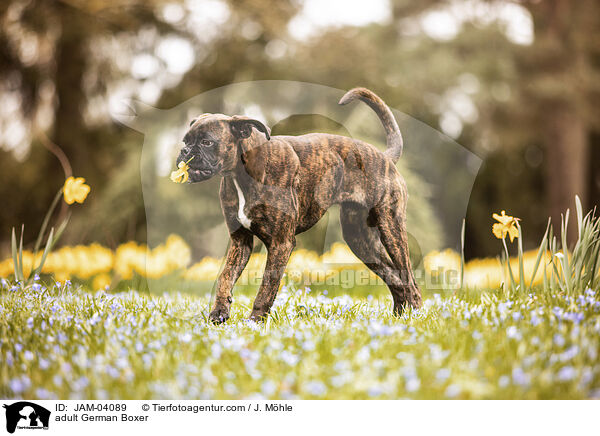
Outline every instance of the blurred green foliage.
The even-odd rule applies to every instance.
[[[202,92],[239,81],[272,79],[304,81],[344,89],[360,85],[373,89],[391,106],[440,130],[452,105],[468,98],[476,110],[460,120],[461,128],[455,131],[455,140],[485,160],[474,187],[467,215],[467,256],[483,256],[496,251],[495,241],[490,237],[491,213],[503,209],[521,218],[527,234],[526,248],[538,243],[549,214],[555,221],[579,193],[586,209],[600,203],[599,131],[600,7],[595,0],[527,2],[519,3],[530,15],[535,36],[530,44],[517,44],[507,37],[506,24],[499,20],[478,20],[471,18],[476,8],[501,6],[510,2],[478,2],[463,6],[461,26],[452,38],[434,39],[419,28],[423,15],[450,7],[453,2],[430,0],[423,2],[392,0],[389,20],[360,27],[329,27],[302,41],[291,36],[288,25],[302,9],[302,2],[291,0],[272,2],[265,0],[207,0],[198,2],[122,0],[111,2],[104,0],[6,0],[0,4],[0,93],[5,103],[0,113],[0,194],[4,207],[0,209],[0,254],[7,254],[11,227],[25,222],[26,228],[38,228],[57,187],[63,183],[66,170],[47,149],[49,141],[64,151],[76,176],[84,176],[93,188],[85,207],[76,208],[65,244],[98,241],[113,247],[126,239],[146,240],[146,232],[140,173],[142,135],[115,122],[109,114],[113,96],[133,97],[167,110]],[[191,68],[178,71],[159,50],[166,39],[186,41]],[[450,231],[435,219],[427,205],[410,204],[434,233]],[[428,188],[405,172],[411,190]],[[318,228],[314,240],[305,240],[306,246],[318,244]],[[447,165],[465,165],[447,159]],[[142,73],[134,65],[147,65]]]

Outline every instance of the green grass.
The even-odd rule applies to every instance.
[[[0,397],[84,399],[198,398],[205,399],[254,398],[328,398],[332,399],[397,398],[421,398],[572,399],[600,397],[600,292],[582,289],[574,298],[536,289],[528,296],[500,297],[493,291],[442,296],[426,295],[424,307],[419,311],[408,311],[401,319],[391,316],[391,296],[378,291],[374,297],[350,290],[296,290],[282,289],[267,324],[247,323],[252,301],[248,288],[235,293],[231,319],[223,326],[214,326],[206,321],[210,286],[205,293],[192,295],[171,292],[161,296],[131,291],[117,294],[93,293],[63,285],[46,288],[38,283],[23,290],[4,282],[0,289]]]

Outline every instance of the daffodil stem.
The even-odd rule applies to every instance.
[[[48,224],[53,213],[61,197],[63,192],[62,186],[58,191],[44,219],[39,233],[34,247],[34,259],[35,259],[47,228]]]
[[[510,258],[508,250],[506,243],[505,236],[502,240],[505,252],[506,258],[505,256],[506,262],[506,266],[508,270],[510,279],[511,281],[511,287],[513,291],[516,289],[516,282],[513,275],[510,263]]]
[[[464,274],[465,258],[464,254],[465,236],[465,219],[463,219],[461,233],[461,261],[460,268],[461,266],[460,275],[460,288],[462,291],[464,284]]]
[[[519,221],[515,221],[518,231],[518,252],[519,274],[519,279],[520,293],[524,292],[525,288],[524,264],[523,259],[522,233],[521,225],[517,222]]]

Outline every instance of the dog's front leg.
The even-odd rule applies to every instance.
[[[264,319],[270,310],[276,297],[282,276],[292,251],[296,244],[294,235],[280,242],[272,241],[267,248],[268,248],[267,260],[262,282],[253,305],[253,309],[250,318],[251,320],[260,321]]]
[[[230,234],[231,241],[228,249],[225,266],[218,279],[217,284],[217,288],[215,300],[209,317],[212,322],[221,323],[228,319],[232,300],[231,290],[245,267],[251,254],[253,246],[253,235],[245,229],[241,228]]]

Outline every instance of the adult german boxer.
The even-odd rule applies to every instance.
[[[222,177],[220,188],[220,201],[231,239],[224,268],[218,279],[216,295],[210,316],[213,322],[220,323],[228,320],[232,299],[232,289],[251,256],[254,235],[264,243],[268,251],[265,272],[249,318],[260,321],[267,315],[275,299],[284,270],[295,244],[295,236],[316,224],[331,205],[341,204],[340,217],[344,238],[351,249],[371,270],[385,281],[392,294],[395,314],[401,314],[405,306],[419,307],[422,301],[410,264],[406,226],[407,191],[405,182],[394,164],[402,154],[403,142],[398,125],[387,105],[369,89],[355,88],[346,93],[338,103],[344,105],[358,99],[369,105],[379,117],[387,134],[387,149],[384,153],[368,143],[347,137],[321,133],[314,133],[298,136],[270,136],[270,129],[259,121],[242,116],[228,116],[221,114],[204,114],[193,120],[183,140],[184,144],[176,163],[189,161],[189,183],[196,183],[218,175]]]

